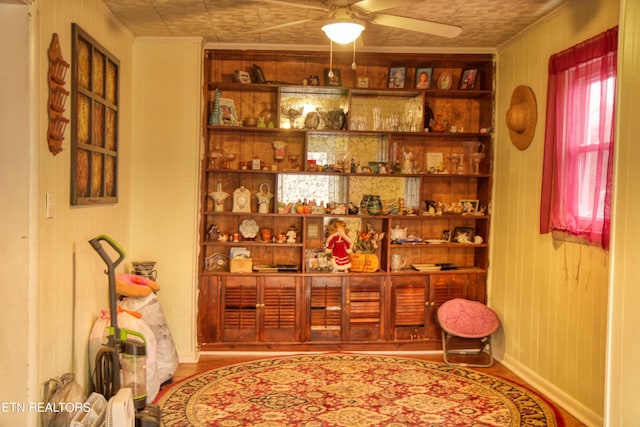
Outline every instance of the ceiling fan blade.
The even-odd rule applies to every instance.
[[[259,28],[251,31],[245,32],[243,33],[246,34],[250,34],[261,33],[277,29],[298,25],[309,22],[314,21],[314,19],[305,19],[301,20],[295,21],[285,23],[264,28]]]
[[[353,4],[352,6],[362,10],[367,13],[372,13],[403,6],[410,6],[415,4],[415,0],[362,0]]]
[[[452,38],[457,37],[461,32],[463,28],[456,26],[429,21],[384,14],[377,14],[372,17],[371,22],[376,24],[423,33],[436,35],[441,37]]]
[[[290,1],[278,0],[252,0],[261,3],[268,3],[288,7],[294,7],[308,9],[312,9],[325,11],[329,10],[326,7],[295,3]]]

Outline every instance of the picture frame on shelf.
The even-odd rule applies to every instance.
[[[416,69],[415,82],[415,89],[430,89],[431,85],[431,81],[433,72],[433,68],[422,67]]]
[[[358,88],[369,88],[369,78],[367,77],[359,77],[358,76],[357,81]]]
[[[452,77],[451,73],[447,71],[443,71],[438,78],[437,87],[440,90],[449,90],[451,87],[453,78]]]
[[[235,70],[234,73],[234,78],[237,83],[247,84],[251,83],[251,78],[249,73],[244,71],[239,70]]]
[[[324,68],[324,82],[325,86],[342,86],[342,84],[341,73],[339,69],[336,69]],[[332,70],[333,76],[330,77],[329,74]]]
[[[308,249],[305,254],[305,259],[306,271],[311,272],[327,272],[332,270],[331,259],[331,255],[325,251],[321,249]]]
[[[478,68],[473,68],[471,69],[464,69],[462,72],[459,87],[460,90],[470,90],[475,89],[478,73]]]
[[[429,173],[444,173],[444,153],[440,152],[426,152],[426,171]]]
[[[471,227],[455,227],[453,233],[452,238],[452,242],[461,243],[472,243],[474,236],[474,229]]]
[[[233,126],[237,126],[239,124],[236,111],[235,105],[233,99],[229,98],[219,98],[220,111],[220,115],[221,125]]]
[[[406,67],[390,67],[388,77],[388,88],[405,88],[406,72]]]
[[[462,211],[463,215],[472,215],[477,213],[479,208],[479,200],[475,199],[462,199],[464,200],[460,200],[460,204],[462,207]]]

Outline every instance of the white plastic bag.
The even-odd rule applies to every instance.
[[[149,326],[144,320],[126,312],[122,312],[118,314],[118,327],[122,329],[126,329],[141,333],[145,337],[147,358],[146,361],[146,373],[147,403],[152,403],[159,391],[160,382],[158,377],[157,356],[157,341],[154,333]],[[103,311],[101,317],[95,322],[90,335],[89,348],[89,353],[90,371],[92,376],[95,368],[95,358],[100,347],[108,343],[108,329],[110,325],[109,311]],[[127,338],[140,342],[138,337],[131,335]]]
[[[57,378],[52,378],[45,383],[44,392],[44,398],[46,405],[52,409],[43,412],[42,417],[43,427],[67,427],[73,418],[80,410],[82,404],[86,398],[83,388],[75,381],[75,377],[73,373],[67,373]],[[72,410],[67,409],[72,408]]]
[[[154,332],[156,337],[158,353],[157,355],[158,373],[160,384],[172,379],[179,365],[179,359],[175,344],[172,337],[171,332],[164,316],[162,306],[154,292],[149,295],[141,298],[127,297],[117,303],[124,309],[138,312]]]

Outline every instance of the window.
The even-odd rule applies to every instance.
[[[547,109],[540,222],[540,233],[559,231],[582,237],[592,244],[608,249],[613,151],[617,49],[617,27],[573,47],[552,56],[549,62],[549,78],[547,94]]]

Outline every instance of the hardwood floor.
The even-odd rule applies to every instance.
[[[240,363],[263,358],[277,357],[277,354],[267,353],[233,353],[225,354],[217,353],[214,355],[201,355],[199,362],[195,363],[180,364],[174,376],[173,383],[177,382],[192,375],[200,373],[209,370],[233,364]],[[529,385],[497,361],[491,368],[476,368],[480,371],[522,384]],[[565,423],[566,427],[581,427],[585,425],[558,405],[554,403],[560,410]],[[401,354],[401,356],[430,361],[441,362],[442,358],[440,354],[413,354],[407,355]]]

